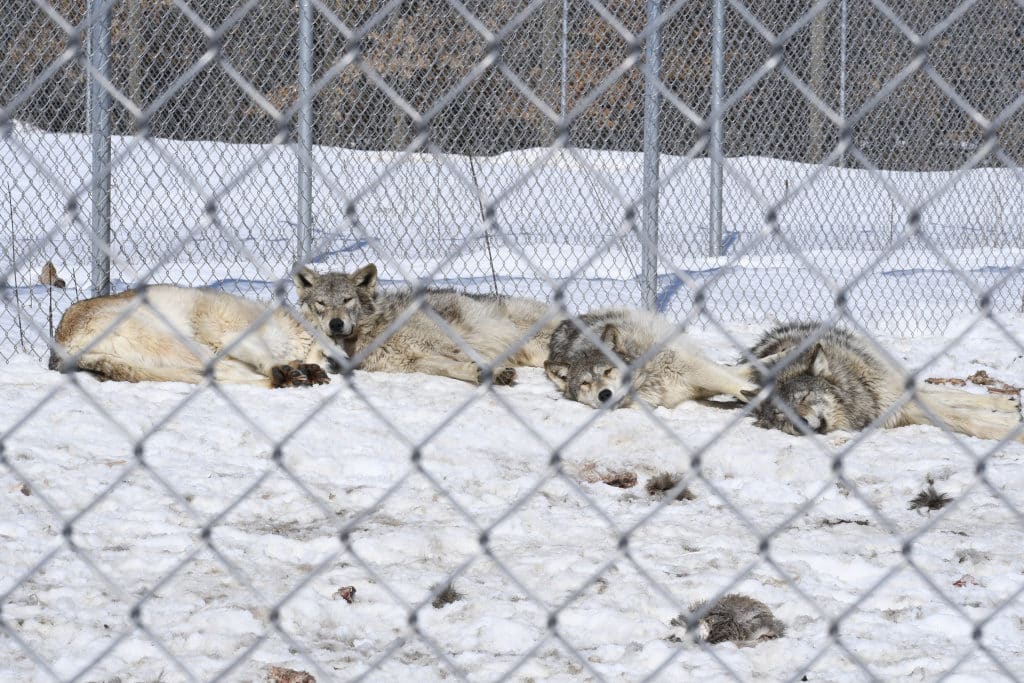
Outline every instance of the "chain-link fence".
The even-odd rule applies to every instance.
[[[684,324],[717,361],[728,361],[774,320],[817,319],[843,322],[886,349],[918,379],[957,383],[980,366],[1010,382],[972,385],[1011,394],[1020,380],[1024,243],[1024,3],[1012,0],[916,3],[851,0],[787,3],[752,0],[404,0],[11,0],[0,5],[0,197],[1,355],[11,366],[0,416],[0,534],[7,558],[0,581],[0,672],[14,680],[255,680],[276,663],[329,678],[550,680],[720,677],[810,680],[1024,676],[1021,450],[1015,443],[973,441],[930,428],[799,439],[746,425],[750,411],[687,405],[676,410],[590,411],[552,397],[544,375],[524,373],[520,387],[470,389],[437,379],[349,373],[327,387],[270,395],[205,379],[195,391],[110,384],[40,372],[61,315],[75,300],[149,283],[207,286],[282,305],[295,263],[348,272],[375,261],[383,289],[424,284],[549,301],[570,317],[607,305],[651,308]],[[787,636],[746,650],[724,649],[697,638],[689,603],[735,591],[756,593],[787,621]],[[937,484],[959,495],[926,519],[906,509],[908,492]],[[690,631],[673,644],[669,620],[682,612]]]
[[[532,263],[554,277],[571,278],[573,306],[640,301],[678,315],[693,305],[679,271],[716,292],[706,303],[719,320],[748,321],[827,314],[835,288],[854,281],[847,304],[870,329],[895,333],[939,332],[976,303],[972,282],[991,291],[997,310],[1019,310],[1020,182],[1015,169],[1022,143],[1019,7],[1012,2],[885,9],[863,0],[828,3],[807,17],[807,6],[693,4],[649,17],[643,3],[417,3],[317,5],[302,19],[294,2],[210,3],[120,2],[96,16],[110,32],[90,31],[84,2],[45,5],[19,0],[1,9],[5,36],[2,93],[9,133],[4,149],[5,259],[24,314],[45,322],[51,297],[31,285],[48,259],[66,273],[70,288],[53,302],[58,314],[74,298],[103,289],[107,267],[94,274],[89,236],[98,230],[111,239],[113,287],[122,288],[153,267],[153,279],[197,285],[229,285],[259,296],[303,248],[324,266],[344,268],[376,258],[361,230],[415,275],[523,294],[546,295]],[[45,346],[7,313],[2,321],[5,358],[17,347],[43,354]],[[628,207],[636,228],[658,239],[646,256],[637,237],[619,234]],[[794,244],[829,279],[822,281],[789,252]],[[489,234],[487,208],[513,250]],[[642,65],[648,61],[661,77],[646,90]],[[616,244],[592,263],[592,245],[609,240]],[[108,173],[91,172],[106,152],[115,159]],[[217,224],[201,227],[210,200],[215,202]],[[651,23],[659,43],[634,42]],[[778,224],[785,239],[763,236],[766,224]],[[108,45],[85,50],[96,35],[109,35]],[[92,209],[92,179],[103,202]],[[910,215],[919,231],[905,235]]]

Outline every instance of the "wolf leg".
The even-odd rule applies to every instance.
[[[510,362],[517,366],[534,367],[542,368],[549,357],[550,351],[550,341],[554,331],[565,318],[558,314],[554,319],[549,321],[526,342],[510,358]],[[512,319],[520,340],[547,310],[546,304],[525,300],[516,305],[525,306],[530,310],[543,307],[536,313],[536,317],[531,316],[521,319],[513,314]]]
[[[418,359],[413,365],[411,369],[416,372],[447,377],[468,382],[475,384],[479,382],[479,370],[477,365],[471,362],[464,362],[437,356]]]
[[[432,356],[419,359],[412,366],[412,371],[452,378],[476,384],[481,383],[482,371],[475,363],[460,361],[439,356]],[[513,385],[516,377],[515,369],[510,367],[500,367],[494,369],[492,382],[497,385]]]
[[[219,382],[228,383],[234,383],[251,384],[263,386],[268,386],[268,378],[255,370],[249,365],[230,358],[222,358],[215,363],[213,367],[214,379]]]
[[[547,345],[536,339],[532,339],[527,342],[518,350],[509,357],[509,362],[517,366],[534,367],[543,367],[549,356],[549,349]]]
[[[131,361],[120,357],[107,354],[87,353],[79,360],[78,368],[92,373],[104,380],[136,382],[147,381],[180,382],[196,384],[202,381],[204,374],[204,368],[198,364],[178,366],[168,365],[151,365],[140,363],[138,359]],[[214,379],[219,382],[248,384],[267,386],[267,378],[245,366],[230,360],[220,360],[214,366]]]
[[[225,357],[246,365],[274,381],[274,367],[293,364],[296,359],[305,359],[309,354],[311,344],[302,339],[299,326],[291,321],[286,313],[277,310],[254,328],[249,327],[267,312],[265,304],[219,293],[205,293],[195,304],[192,322],[196,340],[218,351],[226,349]],[[277,372],[279,379],[284,371]]]
[[[290,329],[279,321],[272,318],[259,327],[239,337],[237,331],[223,330],[221,335],[212,345],[216,348],[227,348],[226,359],[245,365],[269,378],[271,387],[292,386],[304,386],[312,384],[324,384],[330,381],[320,364],[310,362],[309,358],[322,358],[322,354],[316,353]]]
[[[320,366],[299,360],[298,356],[308,357],[312,350],[299,340],[294,327],[287,325],[288,321],[275,314],[253,329],[247,328],[267,310],[262,304],[236,297],[213,294],[202,297],[196,304],[193,314],[193,323],[196,340],[202,344],[225,354],[214,366],[214,379],[226,382],[257,383],[275,388],[327,383],[328,379]]]
[[[182,382],[196,384],[202,380],[202,371],[200,365],[188,366],[152,366],[136,361],[132,362],[120,357],[108,354],[88,352],[78,360],[77,369],[90,372],[104,380],[135,382],[148,381]]]
[[[700,359],[689,369],[687,381],[698,393],[697,398],[705,398],[720,394],[731,395],[744,402],[748,401],[750,396],[757,392],[759,388],[751,379],[750,372],[747,366],[723,366],[706,359]]]

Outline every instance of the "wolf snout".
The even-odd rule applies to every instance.
[[[613,394],[613,392],[609,389],[604,389],[599,392],[598,396],[598,400],[603,403],[604,403],[610,400]]]
[[[331,335],[341,335],[343,336],[349,334],[351,330],[351,326],[346,324],[341,318],[333,318],[328,322]]]
[[[827,432],[827,422],[824,415],[819,413],[813,413],[806,416],[805,421],[811,430],[819,434],[823,434]]]

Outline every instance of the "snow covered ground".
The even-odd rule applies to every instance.
[[[515,667],[514,681],[637,680],[662,667],[660,680],[763,680],[858,681],[866,679],[845,650],[886,680],[932,680],[959,663],[950,681],[987,681],[1024,675],[1024,599],[1024,520],[1003,499],[1024,510],[1024,444],[1007,444],[986,460],[984,485],[976,479],[977,460],[995,445],[921,426],[871,433],[841,460],[853,491],[835,482],[831,456],[855,435],[836,433],[817,441],[758,429],[735,410],[695,403],[649,414],[637,408],[603,415],[560,398],[540,370],[524,370],[518,386],[485,391],[446,378],[357,373],[351,386],[338,378],[325,387],[274,391],[248,387],[199,388],[174,384],[105,384],[44,372],[34,356],[16,355],[0,377],[0,445],[9,468],[0,466],[0,591],[3,622],[64,680],[93,663],[84,681],[208,680],[234,663],[226,680],[259,681],[272,665],[308,670],[321,680],[354,678],[376,664],[373,680],[493,679]],[[724,591],[739,591],[766,602],[789,629],[785,637],[749,648],[672,643],[670,621],[681,607]],[[978,369],[1024,386],[1024,350],[986,323],[929,366],[924,376],[964,377]],[[663,505],[644,488],[652,476],[687,473],[698,448],[703,479],[689,484],[696,498]],[[926,362],[959,333],[955,327],[938,336],[882,339],[909,366]],[[48,680],[43,670],[0,631],[0,681]],[[908,502],[930,479],[956,502],[928,516],[908,509]],[[735,356],[710,330],[697,330],[693,336],[722,361]],[[458,600],[435,609],[430,592],[453,574]],[[638,476],[632,488],[613,488],[601,480],[626,471]],[[979,642],[998,663],[972,645],[972,625],[964,617],[982,624]],[[731,326],[742,342],[750,342],[760,326]],[[1024,318],[1006,318],[1014,335],[1024,340]],[[344,585],[357,588],[351,605],[336,594]],[[556,633],[578,656],[551,634],[548,613],[557,609]],[[288,597],[274,616],[287,639],[270,626],[271,608]],[[830,635],[831,621],[841,616],[838,646]],[[913,567],[901,552],[911,536]],[[770,531],[772,540],[759,555],[760,536]],[[561,456],[560,476],[550,464],[555,451]],[[488,554],[478,542],[486,529]]]
[[[261,681],[271,665],[310,670],[320,679],[350,679],[373,668],[376,680],[492,679],[512,670],[514,680],[639,679],[660,669],[662,680],[773,680],[852,681],[866,679],[854,659],[885,680],[932,680],[955,666],[951,681],[1024,677],[1024,547],[1024,504],[1024,444],[1010,443],[987,458],[981,483],[977,463],[995,444],[918,427],[869,434],[841,459],[852,490],[835,481],[832,459],[855,435],[835,434],[818,441],[757,429],[736,410],[700,404],[602,414],[559,398],[540,370],[523,370],[518,386],[487,391],[441,378],[357,373],[353,382],[300,390],[72,382],[42,369],[49,326],[72,301],[90,294],[87,197],[65,225],[66,199],[89,175],[87,138],[49,134],[18,125],[14,142],[0,144],[0,167],[5,170],[0,268],[8,284],[0,310],[0,513],[0,617],[13,634],[0,630],[0,681],[67,679],[102,682],[204,680]],[[849,284],[848,311],[910,365],[924,364],[960,335],[979,292],[995,286],[992,304],[1017,338],[1023,340],[1024,199],[1014,170],[881,174],[753,158],[728,160],[725,193],[726,256],[707,258],[707,163],[665,157],[658,306],[676,320],[691,314],[693,296],[678,276],[706,286],[707,313],[691,332],[720,361],[736,357],[708,320],[720,320],[746,344],[773,319],[827,317],[834,306],[829,284]],[[551,280],[565,282],[570,308],[639,303],[640,243],[628,236],[591,258],[620,228],[625,204],[641,194],[639,154],[529,150],[474,160],[316,148],[315,267],[347,269],[376,260],[386,287],[409,275],[474,290],[551,297]],[[114,288],[121,289],[152,269],[150,280],[210,286],[264,298],[291,265],[295,231],[295,154],[287,148],[157,140],[141,145],[117,139],[113,174]],[[787,637],[748,648],[674,643],[670,620],[691,602],[734,590],[762,600],[788,625]],[[929,366],[924,376],[965,377],[978,369],[1018,386],[1024,385],[1024,347],[985,322]],[[686,475],[697,452],[702,476],[689,484],[695,499],[666,503],[645,490],[652,477]],[[957,500],[929,517],[908,509],[908,501],[930,481]],[[759,243],[766,208],[796,187],[778,222],[797,255],[777,240]],[[903,245],[898,238],[908,206],[921,206],[924,238]],[[494,205],[501,236],[468,240],[481,226],[479,196]],[[48,259],[70,286],[52,293],[33,282]],[[457,601],[434,608],[430,598],[453,574]],[[345,200],[355,196],[359,230],[343,218]],[[210,197],[217,199],[217,223],[201,222]],[[602,480],[632,475],[637,485],[618,489]],[[982,651],[973,647],[970,619],[980,624]],[[344,585],[357,588],[351,605],[337,594]]]

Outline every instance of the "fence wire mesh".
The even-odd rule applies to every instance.
[[[13,0],[0,6],[0,163],[3,169],[1,356],[9,362],[0,417],[0,533],[6,557],[0,577],[0,676],[14,680],[283,680],[303,669],[316,679],[676,680],[681,677],[819,680],[1024,678],[1023,460],[1018,427],[991,441],[960,436],[925,406],[934,426],[882,432],[883,415],[859,433],[795,437],[750,426],[759,401],[737,409],[688,404],[671,411],[638,401],[628,412],[558,401],[541,371],[520,370],[520,387],[494,386],[498,368],[423,294],[427,286],[551,302],[539,326],[606,306],[653,307],[719,361],[734,361],[771,322],[808,318],[851,328],[909,377],[1013,395],[1024,378],[1023,307],[1024,2],[887,3],[880,0],[761,1],[373,0]],[[332,346],[292,295],[295,264],[348,273],[376,262],[382,291],[411,287],[415,294],[384,337],[418,314],[434,321],[462,354],[484,366],[481,385],[352,371],[372,350],[334,359],[344,370],[326,387],[276,392],[221,382],[205,371],[196,386],[100,384],[83,374],[43,374],[40,360],[55,350],[54,327],[74,300],[159,283],[208,287],[266,302],[265,316],[288,315],[308,336]],[[787,625],[786,636],[740,650],[699,636],[710,604],[734,591],[763,599]],[[907,498],[925,485],[956,491],[952,503],[926,496],[927,518],[907,509]],[[891,412],[923,402],[910,380]],[[130,309],[165,314],[144,295]],[[499,361],[529,344],[532,327]]]

